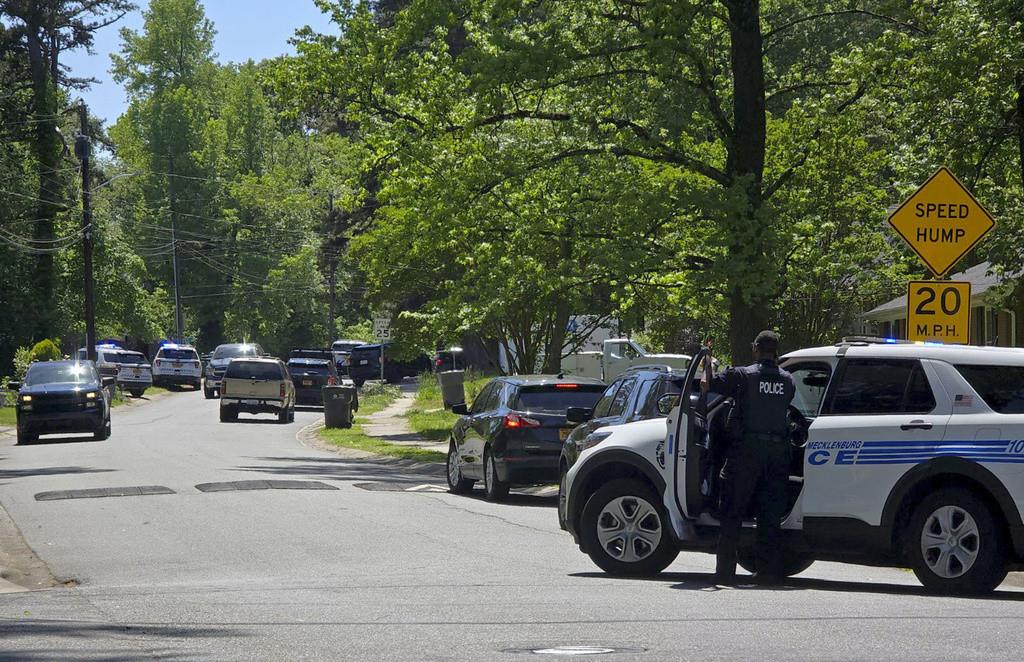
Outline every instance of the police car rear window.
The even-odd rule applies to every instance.
[[[128,353],[116,353],[104,352],[105,360],[112,363],[127,364],[131,364],[135,365],[148,363],[146,359],[142,354]]]
[[[957,365],[956,368],[970,385],[993,411],[1004,414],[1024,414],[1024,366],[972,365]]]
[[[165,349],[160,350],[160,357],[165,359],[174,360],[197,360],[197,355],[194,350],[174,349]]]
[[[275,363],[234,360],[228,366],[224,378],[239,379],[274,380],[279,380],[283,378],[280,367]]]

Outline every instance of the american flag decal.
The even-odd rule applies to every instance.
[[[954,406],[961,406],[968,407],[972,405],[973,400],[973,396],[968,394],[956,394],[954,400]]]

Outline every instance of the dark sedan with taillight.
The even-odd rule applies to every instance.
[[[296,390],[296,404],[300,406],[323,406],[322,391],[324,386],[338,384],[338,375],[336,366],[328,350],[328,358],[293,357],[288,360],[287,366]]]
[[[10,382],[7,388],[18,391],[16,404],[17,442],[21,444],[35,441],[39,435],[59,432],[92,433],[95,440],[106,440],[111,433],[110,404],[104,387],[113,385],[116,378],[99,376],[92,361],[53,361],[32,363],[28,369],[23,382]]]
[[[592,408],[606,388],[604,383],[597,379],[548,375],[522,375],[495,378],[482,389],[471,406],[456,405],[452,411],[462,415],[453,428],[447,459],[447,478],[450,490],[455,493],[468,492],[476,481],[483,480],[488,500],[502,500],[507,494],[510,486],[553,483],[558,479],[559,454],[563,443],[573,427],[566,419],[566,410],[571,407]]]

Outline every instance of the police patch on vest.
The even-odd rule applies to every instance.
[[[784,384],[780,382],[764,381],[760,381],[759,386],[759,393],[771,395],[784,395]]]

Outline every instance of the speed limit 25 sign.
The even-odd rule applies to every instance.
[[[970,344],[970,331],[971,287],[969,282],[937,281],[910,281],[908,291],[907,338],[912,341],[935,341],[953,344]]]

